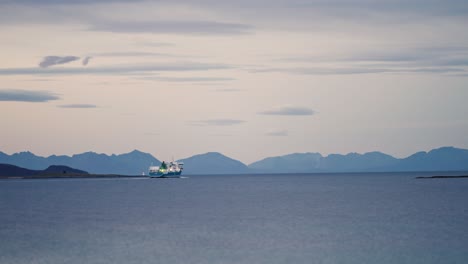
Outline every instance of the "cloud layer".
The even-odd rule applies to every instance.
[[[39,67],[44,68],[45,68],[56,65],[64,64],[75,61],[80,59],[80,57],[72,56],[47,56],[42,59],[43,60],[39,63]]]
[[[376,74],[380,73],[393,74],[416,73],[433,73],[457,75],[468,73],[468,48],[464,47],[447,45],[445,46],[423,46],[410,48],[406,47],[389,47],[365,51],[358,51],[340,56],[316,56],[304,54],[280,58],[273,61],[283,64],[279,67],[267,67],[249,71],[257,73],[279,72],[292,74],[313,75],[337,75]]]
[[[150,80],[168,82],[219,82],[232,81],[237,79],[225,77],[158,77],[152,76],[150,77],[142,77],[137,79],[146,80]]]
[[[0,90],[0,101],[5,101],[28,102],[47,102],[53,100],[57,100],[61,98],[55,94],[48,91],[36,91],[17,89],[6,89],[4,90]]]
[[[88,62],[93,58],[90,56],[86,56],[82,61],[82,65],[85,66],[86,66],[90,63]]]
[[[93,108],[97,108],[97,106],[93,104],[67,104],[63,105],[59,105],[56,107],[63,108],[75,108],[82,109]]]
[[[244,120],[232,119],[211,119],[207,120],[201,120],[192,122],[191,125],[198,126],[228,126],[237,125],[245,122]]]
[[[316,113],[312,109],[304,107],[284,106],[286,107],[281,107],[261,112],[258,114],[267,115],[277,115],[296,116],[308,116],[313,115]]]
[[[275,131],[271,131],[266,133],[267,136],[284,137],[288,136],[288,131],[286,130],[279,130]]]
[[[209,70],[230,69],[235,67],[229,65],[223,64],[188,62],[177,62],[173,63],[150,64],[128,65],[120,65],[99,67],[93,68],[94,67],[66,68],[8,68],[0,69],[0,75],[84,75],[94,75],[117,74],[127,74],[151,72],[168,71],[180,72],[181,71],[202,71]]]
[[[89,30],[96,31],[101,31],[119,33],[148,33],[171,34],[186,34],[209,35],[229,35],[248,34],[253,28],[253,26],[245,24],[235,23],[229,23],[214,21],[183,21],[180,20],[176,21],[100,21],[89,27]]]

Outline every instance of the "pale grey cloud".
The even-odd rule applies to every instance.
[[[93,53],[93,56],[106,57],[182,57],[182,55],[177,55],[166,53],[145,52],[139,51],[123,51],[121,52],[109,52]]]
[[[241,89],[235,88],[220,88],[213,91],[220,92],[237,92],[241,91]]]
[[[146,80],[150,80],[168,82],[221,82],[237,80],[235,78],[219,77],[162,77],[152,76],[150,77],[140,77],[137,79]]]
[[[83,59],[82,64],[83,66],[87,66],[89,62],[92,58],[91,56],[87,56]]]
[[[198,71],[215,70],[230,69],[234,68],[233,66],[222,64],[199,63],[193,62],[179,62],[177,63],[145,64],[133,65],[119,65],[103,67],[91,67],[69,68],[4,68],[0,68],[0,75],[102,75],[125,74],[139,74],[153,72],[169,72]]]
[[[46,102],[61,99],[57,94],[47,91],[24,90],[22,89],[5,89],[0,91],[0,101],[5,101],[28,102]]]
[[[52,79],[44,78],[39,77],[39,78],[26,79],[25,81],[34,82],[53,82],[57,81],[56,79]]]
[[[393,71],[396,73],[434,73],[445,74],[456,75],[466,73],[468,72],[461,68],[445,67],[438,67],[440,68],[434,67],[426,67],[424,68],[420,68],[408,69],[400,71]]]
[[[56,65],[64,64],[75,61],[80,59],[80,57],[72,56],[47,56],[42,59],[42,60],[39,64],[39,65],[41,68],[45,68]]]
[[[245,34],[249,33],[253,30],[253,26],[245,24],[220,22],[216,21],[184,21],[180,20],[168,21],[156,21],[99,21],[89,27],[89,30],[119,33],[143,33],[166,34],[185,34],[208,35],[232,35]]]
[[[200,120],[191,122],[190,124],[194,126],[229,126],[241,124],[245,122],[244,120],[232,119],[211,119],[207,120]]]
[[[468,66],[468,48],[464,47],[450,46],[425,46],[416,48],[394,47],[381,47],[377,50],[362,52],[356,52],[353,54],[341,56],[312,56],[305,54],[285,57],[273,60],[276,62],[285,63],[300,63],[313,65],[317,63],[332,63],[342,65],[340,68],[329,68],[309,66],[290,68],[286,67],[282,68],[273,68],[259,69],[258,72],[278,71],[282,71],[301,74],[354,74],[377,73],[425,72],[432,73],[436,72],[443,73],[455,73],[465,71],[465,67]]]
[[[364,0],[250,0],[228,1],[204,0],[168,0],[146,1],[112,0],[73,0],[69,1],[49,0],[0,0],[0,10],[5,10],[9,6],[19,7],[12,12],[6,12],[0,16],[0,21],[4,23],[32,24],[43,23],[66,23],[87,25],[89,29],[109,32],[199,34],[243,34],[251,32],[256,22],[276,28],[281,25],[267,22],[278,22],[293,21],[293,27],[309,30],[319,27],[337,30],[349,22],[360,24],[369,22],[384,25],[407,24],[442,17],[467,19],[468,7],[465,0],[380,0],[376,1]],[[191,21],[188,17],[174,16],[174,21],[125,22],[117,18],[116,21],[105,21],[100,11],[93,12],[93,6],[105,8],[111,12],[112,8],[121,5],[140,6],[142,10],[146,8],[163,9],[169,7],[183,7],[190,10],[202,10],[206,12],[220,14],[226,17],[236,17],[234,21],[249,21],[252,25],[212,21]],[[31,12],[31,9],[40,9],[40,12]]]
[[[358,74],[382,73],[387,72],[396,72],[390,69],[376,68],[351,67],[345,68],[335,68],[313,67],[277,67],[275,68],[267,68],[252,70],[249,71],[255,73],[269,73],[271,72],[296,74],[307,75],[337,75]]]
[[[84,109],[93,108],[97,108],[97,106],[93,104],[66,104],[62,105],[58,105],[57,107],[62,108],[73,108]]]
[[[141,46],[152,47],[172,47],[177,46],[173,43],[165,42],[142,42],[137,44]]]
[[[246,0],[230,1],[208,0],[159,0],[154,2],[165,4],[182,4],[188,6],[202,7],[204,8],[211,7],[217,9],[228,9],[232,10],[237,8],[248,9],[259,9],[266,8],[283,9],[286,13],[289,8],[300,9],[313,9],[326,10],[329,12],[344,15],[348,13],[355,14],[360,14],[364,12],[403,12],[426,13],[434,15],[452,15],[456,16],[468,13],[468,8],[465,0],[447,0],[443,1],[437,0],[380,0],[376,1],[362,0]],[[66,1],[56,0],[1,0],[0,4],[17,4],[38,6],[43,5],[79,5],[100,4],[123,3],[131,3],[148,2],[143,0],[137,0],[133,1],[127,0],[70,0]]]
[[[306,116],[313,115],[317,112],[309,108],[305,107],[285,106],[261,112],[258,114],[267,115],[277,115],[296,116]]]
[[[285,137],[289,135],[288,131],[286,130],[278,130],[276,131],[271,131],[266,133],[265,135],[270,136]]]
[[[274,62],[289,63],[311,63],[334,62],[388,62],[401,62],[416,61],[421,59],[427,57],[421,54],[408,54],[401,51],[393,53],[389,53],[384,47],[377,52],[368,52],[363,54],[358,53],[346,56],[312,56],[305,54],[301,55],[297,55],[279,58],[273,60]]]
[[[337,68],[331,67],[327,68],[323,67],[290,67],[266,68],[262,69],[250,70],[250,72],[255,73],[267,73],[272,72],[296,74],[305,75],[344,75],[367,74],[387,73],[392,74],[417,73],[429,73],[452,74],[458,74],[466,72],[464,68],[444,67],[400,67],[396,66],[392,67],[389,65],[384,65],[387,67],[359,66],[351,66],[344,68]]]
[[[354,62],[371,65],[377,65],[385,67],[405,67],[414,69],[427,67],[436,68],[443,68],[458,67],[462,69],[461,67],[468,66],[468,48],[464,47],[450,46],[424,46],[416,48],[409,48],[390,49],[382,49],[378,51],[356,54],[344,59],[344,61]]]

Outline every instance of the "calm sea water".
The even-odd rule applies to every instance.
[[[347,174],[291,175],[211,176],[191,176],[185,179],[62,179],[40,180],[0,180],[0,264],[16,263],[194,263],[424,263],[468,263],[468,179],[445,179],[415,180],[417,174]]]

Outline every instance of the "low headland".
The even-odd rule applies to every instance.
[[[24,168],[9,164],[0,164],[0,179],[36,179],[59,178],[116,178],[143,177],[141,176],[122,175],[114,174],[91,174],[85,171],[77,169],[72,168],[67,166],[57,165],[52,165],[44,170],[32,170]]]
[[[462,178],[468,178],[468,175],[461,175],[449,176],[438,175],[434,176],[420,176],[415,178],[418,179],[445,179]]]

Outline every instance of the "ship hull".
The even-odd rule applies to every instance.
[[[154,178],[177,178],[181,175],[182,171],[178,171],[180,172],[175,172],[159,173],[151,173],[150,172],[149,177]]]

